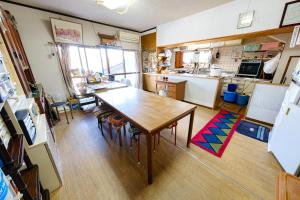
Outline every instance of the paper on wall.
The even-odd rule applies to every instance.
[[[300,37],[299,35],[300,25],[296,26],[295,25],[291,40],[290,44],[290,48],[294,48],[296,45],[300,45]]]

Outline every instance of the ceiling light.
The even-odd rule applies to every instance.
[[[109,9],[114,10],[120,14],[125,14],[128,10],[129,6],[133,3],[134,0],[96,0],[96,2],[98,5],[102,5]]]

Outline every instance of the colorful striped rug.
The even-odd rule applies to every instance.
[[[205,150],[218,157],[221,157],[227,146],[240,121],[243,116],[235,113],[224,110],[221,110],[219,113],[214,116],[214,118],[209,121],[192,139],[192,143]]]

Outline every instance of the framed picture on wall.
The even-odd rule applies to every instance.
[[[286,3],[284,9],[280,24],[280,28],[281,27],[289,26],[300,25],[300,0],[295,0],[297,1],[293,1]]]
[[[83,33],[82,26],[81,24],[67,21],[53,18],[50,18],[54,40],[55,42],[62,43],[81,44],[83,43]]]

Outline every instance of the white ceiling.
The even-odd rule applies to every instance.
[[[127,28],[141,32],[154,27],[160,24],[182,17],[214,7],[228,2],[233,0],[135,0],[134,4],[130,6],[128,13],[121,15],[104,7],[96,5],[95,0],[25,0],[10,0],[12,1],[36,7],[58,12],[83,18],[99,22],[101,22],[113,25]]]

